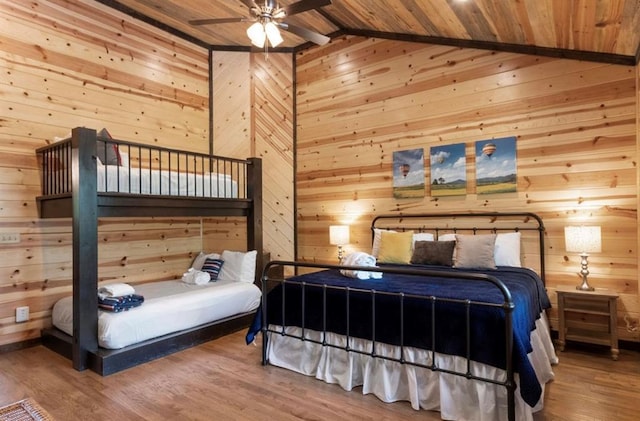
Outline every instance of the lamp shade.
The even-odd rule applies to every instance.
[[[601,226],[567,226],[565,229],[565,246],[567,252],[577,252],[581,253],[590,252],[601,252]]]
[[[331,245],[343,245],[348,244],[350,240],[349,231],[349,225],[332,225],[329,232],[330,242]]]
[[[267,22],[264,26],[264,30],[271,46],[274,48],[283,42],[283,39],[277,26],[272,22]]]
[[[253,45],[259,48],[263,48],[266,38],[265,28],[263,26],[261,22],[256,22],[250,26],[247,30],[247,34],[251,41]]]

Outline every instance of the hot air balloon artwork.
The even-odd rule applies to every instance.
[[[410,164],[402,163],[404,164],[400,164],[400,170],[404,178],[406,178],[410,170]]]
[[[507,137],[505,138],[477,141],[475,145],[476,154],[476,194],[490,194],[516,192],[517,186],[516,137]]]
[[[424,149],[416,149],[393,152],[393,193],[395,198],[417,198],[424,197],[425,182],[424,171]]]
[[[430,147],[430,168],[431,172],[430,177],[430,188],[432,197],[457,196],[466,194],[467,186],[465,147],[464,143]]]
[[[487,156],[490,157],[493,155],[496,150],[496,145],[493,143],[487,143],[483,146],[482,151],[482,153]]]

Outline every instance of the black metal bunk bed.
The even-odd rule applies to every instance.
[[[472,212],[395,215],[378,216],[371,223],[372,237],[378,228],[400,232],[433,233],[435,240],[446,234],[476,234],[517,232],[523,234],[522,242],[527,242],[528,259],[521,267],[492,270],[460,270],[438,266],[402,265],[382,265],[377,268],[301,262],[275,261],[267,263],[263,275],[263,302],[246,339],[251,342],[258,331],[262,332],[263,364],[270,364],[270,341],[278,340],[279,354],[292,355],[288,347],[309,354],[302,372],[310,367],[308,375],[316,370],[325,376],[331,366],[323,366],[321,361],[337,360],[340,368],[350,366],[334,353],[340,350],[348,354],[399,364],[398,371],[407,366],[502,387],[506,390],[504,412],[496,405],[494,414],[485,419],[515,419],[524,412],[528,420],[532,413],[520,403],[516,413],[516,371],[520,374],[520,387],[525,387],[527,405],[533,407],[541,386],[547,381],[542,374],[538,380],[527,367],[529,385],[526,384],[522,365],[527,361],[526,351],[516,349],[516,330],[513,319],[516,308],[515,298],[532,295],[534,304],[545,295],[544,224],[538,215],[526,212],[519,213]],[[501,354],[502,361],[494,360],[488,364],[498,367],[502,365],[504,376],[500,378],[477,373],[474,369],[480,360],[494,358],[492,354]],[[385,276],[378,282],[374,279],[359,280],[343,277],[338,270],[381,271]],[[458,355],[466,361],[462,369],[439,366],[436,356],[440,353]],[[285,279],[268,275],[273,266],[304,274]],[[487,329],[498,329],[492,335],[486,350],[475,354],[479,336],[487,336]],[[465,283],[478,285],[468,291],[438,295],[453,285],[461,286]],[[411,360],[405,349],[427,349],[424,360]],[[390,344],[397,347],[394,355],[384,354],[377,346],[381,344]],[[474,318],[483,319],[490,313],[500,322],[495,324],[475,323]],[[475,294],[486,289],[498,296],[489,300]],[[297,367],[297,360],[284,357],[282,367]],[[450,338],[461,337],[458,352],[449,352],[456,347],[449,344]],[[513,299],[511,289],[517,280],[530,285],[522,290],[517,286]],[[404,285],[426,285],[433,282],[435,287],[410,289]],[[319,358],[311,352],[318,347],[325,349]],[[551,344],[548,326],[543,333],[547,344]],[[318,368],[307,362],[318,359]],[[456,322],[458,329],[449,330]],[[307,344],[298,346],[295,340]],[[441,330],[440,323],[448,327]],[[525,265],[536,270],[525,269]]]
[[[262,164],[259,158],[243,160],[188,152],[133,143],[99,136],[95,130],[86,128],[73,128],[71,137],[38,149],[37,153],[42,175],[42,195],[37,198],[38,210],[41,218],[71,218],[73,235],[73,338],[54,328],[42,330],[42,344],[73,360],[73,367],[78,370],[90,369],[102,375],[107,375],[143,363],[224,335],[247,326],[256,311],[235,316],[150,340],[118,350],[99,349],[97,337],[98,325],[98,218],[111,217],[141,217],[192,216],[204,217],[233,216],[246,217],[247,235],[247,250],[257,250],[257,268],[263,266],[262,211]],[[110,172],[99,161],[112,149],[122,153],[127,150],[130,162],[119,162]],[[177,179],[162,183],[167,174],[178,174]],[[142,181],[144,174],[150,175],[149,180]]]

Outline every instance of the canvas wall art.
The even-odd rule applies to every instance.
[[[430,180],[431,196],[436,197],[465,195],[467,186],[465,147],[464,143],[450,145],[431,147],[430,152],[430,165],[431,175]]]
[[[517,173],[516,150],[516,137],[507,137],[505,138],[477,141],[475,145],[476,165],[476,190],[477,194],[489,194],[515,192],[517,191]]]
[[[395,198],[417,198],[424,197],[425,192],[424,161],[424,149],[415,149],[393,152],[393,194]]]

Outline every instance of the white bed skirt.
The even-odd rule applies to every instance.
[[[336,383],[349,392],[355,387],[362,386],[362,394],[373,394],[384,402],[409,401],[414,409],[435,410],[441,412],[442,419],[449,420],[497,421],[507,419],[507,393],[505,387],[484,382],[469,380],[463,377],[432,371],[428,369],[400,363],[331,347],[269,332],[267,354],[270,364],[315,377],[328,383]],[[547,318],[543,313],[531,335],[533,351],[529,356],[544,391],[544,384],[553,379],[552,365],[558,362],[550,336]],[[466,373],[466,359],[455,356],[436,354],[437,367]],[[527,406],[516,389],[516,420],[533,420],[533,413],[543,408],[543,396],[534,408]],[[482,377],[504,380],[506,375],[504,370],[478,363],[472,363],[471,373]],[[431,365],[431,353],[420,349],[405,347],[405,360]],[[396,358],[400,357],[400,347],[376,343],[377,354]],[[351,337],[350,348],[370,352],[371,341]],[[345,336],[327,333],[326,343],[345,346]],[[321,332],[305,329],[305,337],[321,341]],[[286,333],[301,336],[301,328],[287,327]],[[282,329],[277,326],[270,326],[274,329]]]

